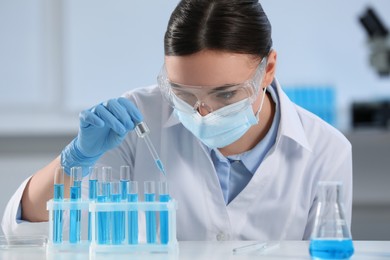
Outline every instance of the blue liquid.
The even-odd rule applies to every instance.
[[[81,210],[70,210],[70,221],[69,238],[69,242],[72,243],[76,243],[80,242],[80,234],[81,228],[80,230],[81,214]],[[70,197],[71,201],[79,201],[81,197],[81,187],[79,186],[74,186],[70,187]],[[76,184],[79,185],[79,183]]]
[[[129,211],[128,214],[128,243],[131,244],[138,244],[138,212],[136,211]],[[128,202],[138,202],[138,194],[128,194]]]
[[[160,238],[161,244],[167,244],[169,240],[169,234],[168,229],[169,231],[168,218],[168,211],[161,211],[160,214]],[[169,195],[167,194],[160,194],[159,197],[160,202],[168,202],[170,199]]]
[[[97,180],[89,180],[89,199],[91,200],[95,200],[97,197]]]
[[[124,223],[125,225],[124,219],[125,221],[125,215],[123,211],[115,211],[113,212],[112,213],[112,244],[117,244],[115,245],[121,244],[124,239],[125,232],[125,228]],[[121,194],[112,194],[111,197],[111,202],[117,202],[119,203],[121,199]]]
[[[162,160],[157,159],[155,162],[160,171],[165,175],[166,175],[166,173],[163,165],[161,161]]]
[[[349,259],[353,255],[354,251],[353,244],[351,239],[343,240],[319,240],[314,239],[310,241],[309,252],[313,259]]]
[[[98,244],[108,244],[110,243],[109,236],[110,231],[109,228],[109,212],[97,212],[97,238]],[[106,202],[108,201],[108,197],[103,195],[101,196],[97,196],[97,202]]]
[[[94,201],[92,200],[96,200],[97,196],[97,180],[89,180],[89,200]],[[91,241],[91,214],[89,211],[88,216],[88,240]]]
[[[127,187],[127,183],[130,181],[126,180],[120,180],[121,192],[121,200],[127,200],[127,192],[128,194]]]
[[[156,212],[154,211],[145,211],[146,221],[146,227],[147,243],[156,243]],[[151,202],[155,201],[155,194],[153,193],[144,193],[145,199],[146,202]]]
[[[54,184],[54,200],[57,201],[62,201],[64,197],[64,184]]]
[[[53,243],[60,243],[62,242],[63,224],[63,210],[54,210],[53,213]],[[64,196],[64,185],[62,184],[54,184],[54,201],[62,201]]]

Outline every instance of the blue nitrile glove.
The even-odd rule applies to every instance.
[[[143,118],[137,107],[128,99],[122,97],[115,99],[111,99],[104,103],[83,111],[79,114],[80,122],[80,128],[77,137],[69,144],[65,147],[61,154],[61,164],[65,169],[66,174],[70,174],[70,168],[76,166],[81,166],[83,169],[83,177],[88,174],[89,167],[94,165],[99,158],[107,151],[119,145],[124,139],[128,131],[134,129],[135,125],[143,120]]]

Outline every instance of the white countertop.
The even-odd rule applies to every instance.
[[[234,248],[255,243],[252,241],[239,241],[213,242],[203,241],[201,242],[188,241],[184,242],[179,242],[179,255],[162,253],[154,254],[143,253],[139,254],[125,254],[119,255],[115,254],[105,255],[98,255],[94,258],[89,259],[102,259],[106,260],[113,259],[117,260],[124,259],[144,259],[161,260],[180,259],[212,260],[249,259],[292,260],[297,259],[298,260],[311,259],[308,251],[309,241],[284,241],[280,243],[280,246],[267,252],[261,253],[255,251],[246,253],[234,254],[232,250]],[[10,259],[14,260],[27,259],[57,259],[55,260],[68,259],[74,260],[83,259],[87,259],[90,257],[88,253],[82,253],[76,254],[72,252],[59,254],[52,257],[47,256],[44,248],[17,248],[13,249],[0,249],[0,259]],[[355,253],[350,260],[373,260],[390,259],[390,241],[354,241]]]

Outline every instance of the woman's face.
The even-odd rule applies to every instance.
[[[260,63],[260,59],[256,59],[251,55],[230,53],[206,50],[187,56],[165,56],[165,64],[169,81],[179,85],[188,86],[202,86],[202,91],[209,92],[222,87],[240,84],[252,78]],[[260,90],[257,98],[253,105],[254,112],[257,111],[262,91]],[[264,75],[262,82],[260,83],[262,88],[268,86],[272,81],[267,80],[268,76]],[[208,109],[203,109],[201,105],[198,109],[199,113],[204,116],[209,113]],[[202,96],[197,98],[203,98]]]

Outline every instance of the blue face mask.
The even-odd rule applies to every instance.
[[[241,101],[224,107],[208,114],[202,117],[198,112],[191,114],[179,111],[180,110],[174,110],[175,114],[184,126],[206,145],[211,148],[221,148],[229,145],[241,138],[249,129],[253,125],[258,124],[258,115],[262,108],[266,89],[264,89],[262,100],[259,109],[255,115],[252,109],[251,102],[247,99]],[[230,111],[242,111],[237,113],[230,113]]]

